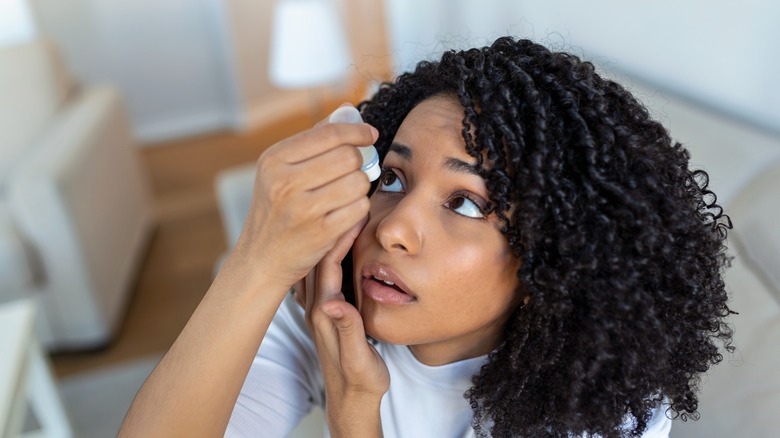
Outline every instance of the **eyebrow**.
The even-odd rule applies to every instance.
[[[447,157],[444,161],[444,166],[445,168],[457,173],[462,173],[469,174],[481,177],[479,170],[475,165],[453,157]],[[413,153],[412,149],[407,146],[397,142],[393,142],[390,146],[388,153],[393,152],[400,156],[400,157],[406,161],[412,161]]]
[[[413,154],[412,150],[407,146],[397,142],[393,142],[390,146],[388,153],[393,152],[397,154],[406,161],[411,161]]]

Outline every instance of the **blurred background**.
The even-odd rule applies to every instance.
[[[739,228],[734,234],[735,269],[728,279],[738,309],[756,309],[734,323],[743,348],[705,379],[701,424],[674,425],[673,436],[768,436],[774,412],[780,412],[780,380],[774,371],[780,363],[780,235],[771,218],[776,217],[780,139],[780,4],[771,0],[623,2],[616,0],[534,2],[515,0],[0,0],[0,349],[0,435],[41,428],[52,436],[113,436],[139,386],[175,338],[207,289],[220,261],[237,237],[248,207],[255,159],[266,147],[315,123],[344,101],[359,103],[380,83],[412,68],[420,60],[437,58],[444,50],[486,45],[501,35],[523,36],[592,61],[605,74],[628,86],[691,152],[693,165],[711,172],[711,185]]]

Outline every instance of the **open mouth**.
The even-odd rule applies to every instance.
[[[370,279],[376,282],[392,288],[400,292],[401,293],[405,294],[407,293],[393,282],[388,280],[384,280],[376,277],[377,276],[371,276]]]
[[[411,295],[400,285],[389,278],[396,278],[392,275],[383,270],[377,274],[370,274],[363,276],[362,285],[362,292],[365,297],[375,302],[383,304],[398,305],[409,304],[417,301],[416,297]]]

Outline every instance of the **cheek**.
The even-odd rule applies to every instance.
[[[440,277],[440,283],[450,290],[458,290],[465,295],[464,299],[476,292],[478,296],[501,294],[511,298],[517,285],[516,272],[520,264],[511,254],[503,236],[487,238],[480,238],[457,244],[452,244],[456,239],[443,239],[445,243],[434,251],[441,256],[437,258],[438,271],[447,274]]]
[[[382,218],[387,215],[388,209],[392,207],[392,203],[387,199],[383,199],[383,197],[375,192],[370,199],[369,219],[366,225],[359,234],[353,245],[353,255],[357,257],[360,252],[375,241],[377,227]]]

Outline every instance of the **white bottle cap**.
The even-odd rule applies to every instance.
[[[363,158],[363,162],[361,169],[367,176],[370,181],[374,181],[380,177],[381,173],[381,168],[379,165],[378,153],[372,144],[367,146],[358,148]],[[327,121],[330,123],[346,123],[359,124],[363,122],[360,112],[354,106],[341,106],[332,113]]]
[[[364,162],[361,169],[367,176],[370,181],[374,181],[378,179],[381,175],[382,170],[379,163],[378,153],[373,145],[368,147],[360,149],[370,149],[370,153],[372,151],[373,158],[370,162],[366,163],[364,153]]]

